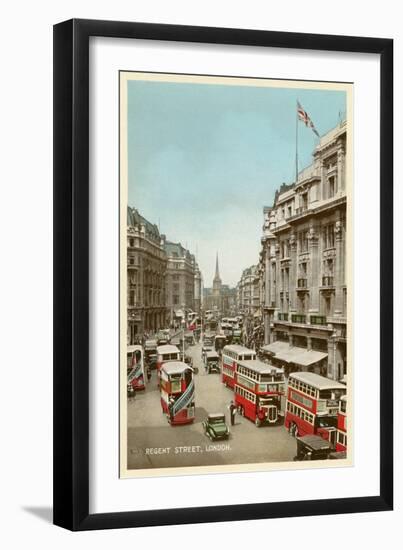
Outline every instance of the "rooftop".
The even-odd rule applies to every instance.
[[[165,373],[169,375],[176,374],[180,374],[188,370],[192,371],[193,369],[187,364],[183,362],[179,361],[171,361],[173,362],[164,363],[162,367],[161,366],[161,370],[165,371]]]
[[[160,237],[161,236],[157,225],[152,223],[142,216],[136,208],[131,207],[127,206],[127,225],[130,226],[140,228],[144,226],[146,234],[147,235],[159,241]]]
[[[346,386],[343,384],[334,380],[324,377],[312,372],[298,372],[290,374],[290,378],[293,378],[301,382],[306,383],[311,385],[317,389],[321,390],[332,389],[341,389],[345,390]]]
[[[322,136],[321,135],[320,141],[317,147],[316,146],[316,150],[318,150],[329,144],[330,142],[334,140],[341,135],[346,132],[347,128],[347,122],[346,120],[342,120],[337,126],[332,129]]]
[[[242,360],[244,361],[239,361],[239,365],[244,366],[261,374],[280,374],[284,373],[284,369],[273,366],[263,362],[259,360]]]
[[[169,257],[178,258],[185,258],[189,260],[195,259],[194,258],[194,256],[184,247],[183,247],[181,243],[175,243],[170,241],[166,241],[165,244],[165,249],[166,253]]]
[[[257,353],[253,350],[241,345],[226,345],[224,348],[224,350],[232,351],[239,354],[242,353],[251,353],[255,354]]]
[[[172,353],[179,352],[179,350],[176,346],[167,344],[168,345],[162,345],[157,347],[157,350],[158,354]]]

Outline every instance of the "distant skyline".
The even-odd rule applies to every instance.
[[[235,287],[244,269],[258,262],[263,221],[263,207],[272,205],[275,192],[283,182],[290,183],[295,180],[295,143],[296,105],[297,99],[308,113],[321,136],[338,124],[341,114],[346,112],[346,94],[342,91],[198,84],[131,80],[128,84],[128,203],[151,222],[157,224],[170,241],[179,242],[195,255],[202,273],[205,288],[212,286],[217,251],[222,283]],[[312,163],[312,153],[318,140],[312,131],[299,122],[299,170]]]

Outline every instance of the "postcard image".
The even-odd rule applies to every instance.
[[[120,476],[124,478],[243,471],[347,466],[352,465],[353,433],[352,342],[352,241],[351,237],[353,84],[346,83],[244,78],[121,71],[120,78],[120,444]]]

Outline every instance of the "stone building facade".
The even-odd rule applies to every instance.
[[[290,370],[313,370],[336,380],[341,380],[347,371],[346,325],[347,321],[346,214],[346,123],[342,123],[322,137],[313,154],[313,163],[298,174],[297,181],[290,186],[284,186],[277,192],[273,206],[264,208],[264,222],[260,261],[261,283],[261,298],[263,310],[265,347],[277,361]]]
[[[250,316],[252,317],[259,314],[261,305],[260,292],[260,273],[258,265],[253,265],[243,270],[241,278],[237,286],[238,292],[238,308],[239,312],[246,316]]]
[[[155,331],[165,326],[166,322],[165,291],[165,276],[167,264],[167,259],[165,251],[165,236],[160,234],[158,227],[147,220],[134,208],[128,207],[127,214],[127,331],[128,344],[132,344],[138,338],[142,336],[144,332]]]
[[[166,304],[170,323],[174,323],[186,318],[188,313],[194,310],[195,304],[195,283],[196,273],[199,271],[194,256],[180,243],[165,241],[165,250],[167,259],[166,282]]]

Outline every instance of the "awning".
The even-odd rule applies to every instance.
[[[274,354],[276,359],[278,359],[287,363],[293,363],[305,367],[312,365],[326,358],[328,354],[314,350],[309,351],[305,348],[294,346],[290,347],[287,342],[278,341],[262,347],[262,350]]]
[[[307,350],[303,348],[294,347],[290,349],[294,350],[292,355],[293,357],[292,362],[301,366],[309,366],[318,362],[326,358],[328,354],[314,350],[307,351]]]
[[[278,353],[289,349],[289,345],[288,342],[278,341],[277,341],[270,344],[262,346],[262,351],[275,355]]]

